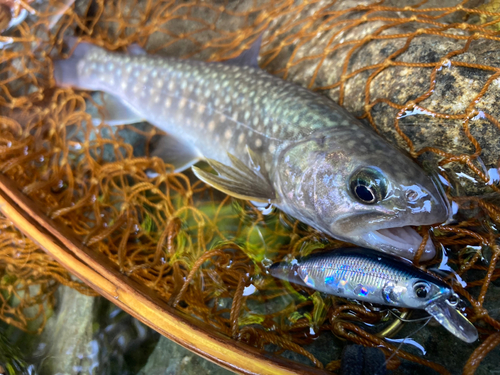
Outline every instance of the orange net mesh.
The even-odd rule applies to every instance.
[[[416,157],[440,165],[439,173],[460,218],[459,223],[434,228],[434,239],[451,250],[450,257],[468,288],[453,287],[471,303],[465,313],[479,328],[481,343],[464,365],[467,373],[473,373],[487,353],[499,343],[500,320],[490,291],[500,275],[498,235],[500,220],[497,180],[499,164],[497,142],[500,125],[496,105],[500,68],[487,59],[476,61],[477,45],[491,43],[491,51],[499,50],[500,5],[495,1],[473,9],[465,2],[437,8],[424,1],[395,6],[380,1],[359,3],[309,0],[299,4],[291,0],[234,2],[170,1],[78,1],[58,19],[65,2],[51,0],[7,36],[0,37],[5,46],[0,52],[0,169],[53,218],[65,224],[89,246],[115,261],[123,272],[152,289],[175,307],[208,323],[227,336],[279,354],[295,352],[316,367],[338,370],[338,357],[322,361],[307,348],[326,332],[356,343],[384,348],[390,369],[398,366],[401,359],[417,362],[444,374],[457,368],[436,356],[436,364],[384,341],[358,322],[377,323],[387,318],[385,313],[369,312],[357,305],[292,286],[280,287],[263,272],[263,265],[286,255],[304,255],[318,248],[334,248],[342,245],[278,212],[265,216],[250,204],[226,197],[195,179],[190,172],[175,174],[166,162],[148,155],[160,131],[150,126],[132,127],[87,126],[92,120],[86,109],[97,105],[90,93],[54,87],[51,55],[60,56],[64,36],[75,35],[115,51],[136,42],[151,53],[209,60],[234,57],[265,30],[261,59],[262,68],[329,95]],[[37,329],[41,329],[50,309],[56,280],[89,293],[3,219],[0,252],[0,318],[21,328],[30,329],[29,321],[38,319]],[[455,87],[463,88],[460,104],[451,108],[445,97]],[[433,45],[426,54],[414,50],[421,43]],[[156,173],[157,177],[147,177],[146,169]],[[453,75],[454,85],[445,86]],[[248,292],[252,284],[258,292]]]

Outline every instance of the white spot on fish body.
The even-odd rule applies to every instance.
[[[268,148],[270,153],[274,153],[276,149],[276,147],[272,142],[269,146],[269,148]]]
[[[203,114],[204,110],[205,112],[206,106],[202,104],[199,104],[198,108],[198,112],[199,114]]]
[[[260,122],[259,121],[258,117],[254,117],[253,120],[253,125],[256,126],[258,126],[256,125]]]
[[[164,81],[163,79],[159,79],[155,81],[155,86],[160,89],[163,87]]]
[[[168,98],[165,101],[165,106],[166,108],[170,108],[170,107],[172,103],[172,99],[170,97],[166,97]]]
[[[262,140],[258,138],[257,140],[256,138],[255,145],[258,149],[259,148],[262,146]]]
[[[244,116],[244,120],[247,121],[250,117],[250,113],[249,111],[245,111]]]
[[[231,138],[232,134],[232,133],[231,129],[227,129],[224,134],[224,136],[228,141]]]
[[[222,123],[226,121],[226,116],[222,115],[220,115],[220,122]]]
[[[183,97],[182,97],[179,102],[179,109],[181,109],[182,110],[185,106],[187,102],[187,99]]]
[[[172,78],[169,82],[168,86],[168,90],[173,91],[175,86],[175,83],[173,79]]]
[[[238,137],[238,142],[239,144],[243,143],[243,142],[245,138],[245,135],[242,131]]]
[[[209,122],[208,126],[208,130],[211,132],[213,132],[215,129],[215,123],[213,120]]]
[[[279,125],[278,124],[274,124],[272,128],[272,132],[275,133],[277,133],[279,129]]]

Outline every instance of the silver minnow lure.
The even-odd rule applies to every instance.
[[[477,330],[455,307],[459,299],[450,287],[438,279],[413,266],[405,260],[399,260],[376,251],[358,248],[347,248],[332,251],[327,253],[319,253],[303,259],[273,264],[269,270],[271,275],[280,279],[306,286],[325,293],[341,297],[359,300],[377,304],[415,309],[424,309],[453,334],[465,342],[474,342],[478,337]]]
[[[412,227],[443,222],[448,218],[448,204],[432,181],[415,162],[403,154],[330,99],[267,73],[257,67],[258,43],[235,60],[224,63],[209,63],[140,54],[113,53],[87,43],[79,43],[69,59],[54,61],[54,75],[57,85],[107,92],[108,123],[130,123],[146,120],[168,133],[161,151],[165,159],[179,171],[191,166],[200,159],[206,159],[219,175],[209,173],[193,166],[194,172],[201,180],[232,196],[259,202],[272,203],[282,210],[317,229],[339,239],[412,259],[423,239]],[[436,253],[430,238],[425,247],[424,260],[432,258]]]

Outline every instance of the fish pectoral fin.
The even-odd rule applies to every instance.
[[[180,172],[190,167],[201,159],[201,154],[196,149],[185,143],[170,135],[164,135],[155,143],[151,156],[159,157],[167,163],[173,165],[175,172]]]
[[[215,188],[229,195],[237,198],[259,202],[271,203],[275,201],[276,195],[274,189],[268,179],[258,172],[248,167],[235,156],[228,154],[234,166],[234,168],[210,159],[206,160],[219,175],[216,175],[202,170],[196,167],[192,168],[196,176],[201,180]]]
[[[89,111],[92,116],[92,121],[95,126],[100,125],[102,122],[111,126],[124,125],[138,123],[144,121],[144,119],[133,111],[132,111],[128,105],[124,103],[118,98],[112,95],[105,93],[95,93],[93,96],[94,101],[104,109],[101,111],[91,109]]]

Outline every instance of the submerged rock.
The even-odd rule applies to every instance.
[[[92,345],[93,329],[93,311],[96,298],[83,295],[75,290],[62,285],[59,289],[59,311],[48,322],[40,338],[37,352],[35,356],[42,358],[39,367],[39,374],[95,374],[97,348]]]
[[[167,374],[178,375],[189,375],[210,374],[225,375],[234,374],[230,371],[226,370],[211,362],[193,353],[170,340],[162,336],[144,368],[140,371],[138,375],[163,375]]]

